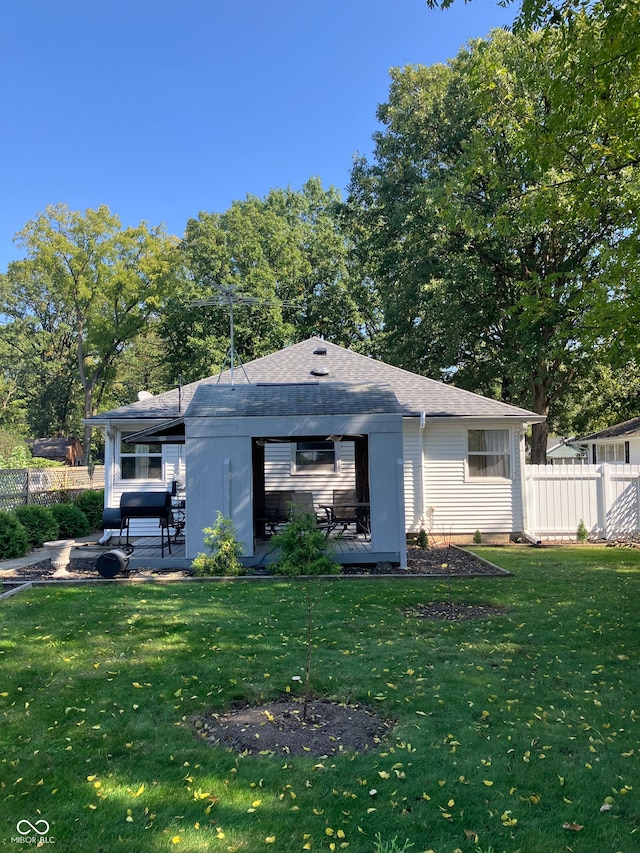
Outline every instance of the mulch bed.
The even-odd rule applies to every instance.
[[[504,576],[508,573],[480,559],[470,552],[460,548],[439,548],[421,549],[416,546],[408,546],[408,569],[403,570],[388,563],[343,566],[342,571],[343,575],[422,575],[446,577],[451,576]],[[0,582],[4,581],[13,584],[17,582],[51,580],[54,572],[50,560],[46,559],[29,566],[23,567],[3,575],[0,566]],[[77,558],[71,560],[68,569],[70,579],[100,579],[96,567],[96,558]],[[177,577],[186,577],[191,574],[188,570],[175,570]],[[146,574],[166,575],[166,570],[146,570]],[[138,570],[130,572],[134,576],[138,574]]]

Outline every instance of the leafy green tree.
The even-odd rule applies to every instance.
[[[212,302],[216,287],[231,288],[246,297],[234,307],[235,347],[243,362],[269,353],[285,345],[316,333],[343,345],[366,348],[369,331],[377,319],[351,266],[350,257],[339,217],[340,197],[335,189],[324,190],[318,179],[309,180],[301,191],[274,189],[263,199],[252,196],[234,203],[225,213],[200,213],[197,219],[189,220],[182,246],[183,258],[191,276],[174,295],[163,318],[160,333],[167,344],[167,373],[190,381],[222,368],[229,345],[229,308],[224,303],[193,306],[197,301]]]
[[[0,366],[7,404],[2,413],[2,423],[13,431],[13,425],[19,423],[23,432],[37,437],[51,435],[57,431],[68,432],[81,430],[82,411],[76,402],[80,388],[75,365],[71,314],[60,297],[41,276],[32,275],[25,264],[16,264],[11,267],[10,275],[0,277],[0,311],[11,320],[0,328]]]
[[[596,113],[591,124],[566,108],[567,91],[555,83],[560,70],[569,75],[562,33],[509,33],[496,30],[489,41],[474,41],[446,66],[394,68],[389,99],[377,112],[384,129],[376,135],[375,163],[360,162],[354,167],[347,216],[364,239],[359,250],[368,254],[385,316],[385,356],[407,368],[439,375],[462,386],[526,406],[543,415],[555,416],[569,387],[584,380],[594,364],[607,359],[609,339],[602,332],[602,316],[623,289],[614,265],[622,255],[628,263],[636,231],[637,176],[629,163],[586,181],[584,171],[592,168],[579,158],[598,138]],[[533,427],[532,460],[545,461],[547,426]],[[571,115],[588,139],[571,144],[567,130]],[[591,22],[584,18],[576,26],[585,27],[584,44]]]
[[[22,468],[27,467],[31,458],[31,452],[29,447],[21,437],[11,433],[4,429],[0,429],[0,468],[5,469]]]
[[[54,360],[61,368],[67,364],[56,356],[62,340],[66,340],[75,361],[75,374],[83,391],[82,418],[94,414],[96,393],[112,376],[117,359],[158,311],[169,288],[174,270],[172,253],[174,245],[161,228],[151,229],[143,223],[136,227],[122,228],[120,220],[104,206],[84,213],[69,210],[64,204],[49,207],[18,234],[16,241],[27,253],[24,260],[10,264],[2,290],[1,312],[12,319],[17,338],[31,330],[40,342],[49,336],[55,343]],[[84,426],[84,451],[90,446],[91,427]]]

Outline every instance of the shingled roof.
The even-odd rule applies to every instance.
[[[318,385],[341,383],[349,385],[359,383],[388,387],[394,394],[404,414],[419,415],[422,411],[428,417],[508,418],[528,422],[540,421],[544,419],[528,410],[487,398],[404,370],[354,352],[316,337],[311,338],[255,360],[234,371],[234,385],[238,387],[268,383],[279,386],[312,382]],[[174,418],[184,414],[199,388],[230,386],[231,376],[229,369],[218,376],[213,376],[147,399],[140,400],[98,415],[91,419],[95,422],[120,419],[163,419]]]
[[[202,385],[198,387],[184,417],[246,417],[306,415],[403,413],[394,393],[389,386],[369,383],[334,383],[305,382],[284,384],[262,383],[238,386],[224,385]]]
[[[628,438],[640,435],[640,417],[636,417],[604,429],[600,431],[576,439],[576,441],[581,443],[618,438]]]

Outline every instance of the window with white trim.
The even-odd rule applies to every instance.
[[[162,445],[158,443],[142,444],[129,444],[126,437],[135,434],[131,431],[122,433],[120,443],[120,478],[127,480],[162,480]]]
[[[331,441],[299,441],[293,447],[292,472],[298,474],[333,473],[336,469],[336,444]]]
[[[595,444],[595,463],[619,463],[624,464],[628,459],[628,452],[625,448],[625,442],[611,442],[613,443]]]
[[[510,431],[506,429],[468,429],[468,469],[470,478],[498,478],[509,479],[511,475],[511,452]]]

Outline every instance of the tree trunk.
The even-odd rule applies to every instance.
[[[546,464],[546,455],[548,431],[548,427],[546,421],[541,423],[532,424],[531,449],[531,464],[538,464],[542,465]]]
[[[83,465],[87,466],[90,464],[91,456],[91,439],[93,426],[85,422],[83,434]],[[87,418],[93,414],[92,407],[92,388],[85,386],[84,393],[84,417]]]
[[[531,450],[531,463],[536,464],[545,465],[547,460],[546,456],[548,432],[548,425],[546,421],[532,425]],[[534,410],[536,414],[548,417],[550,405],[549,396],[544,383],[538,382],[534,382],[533,386],[534,400]]]

